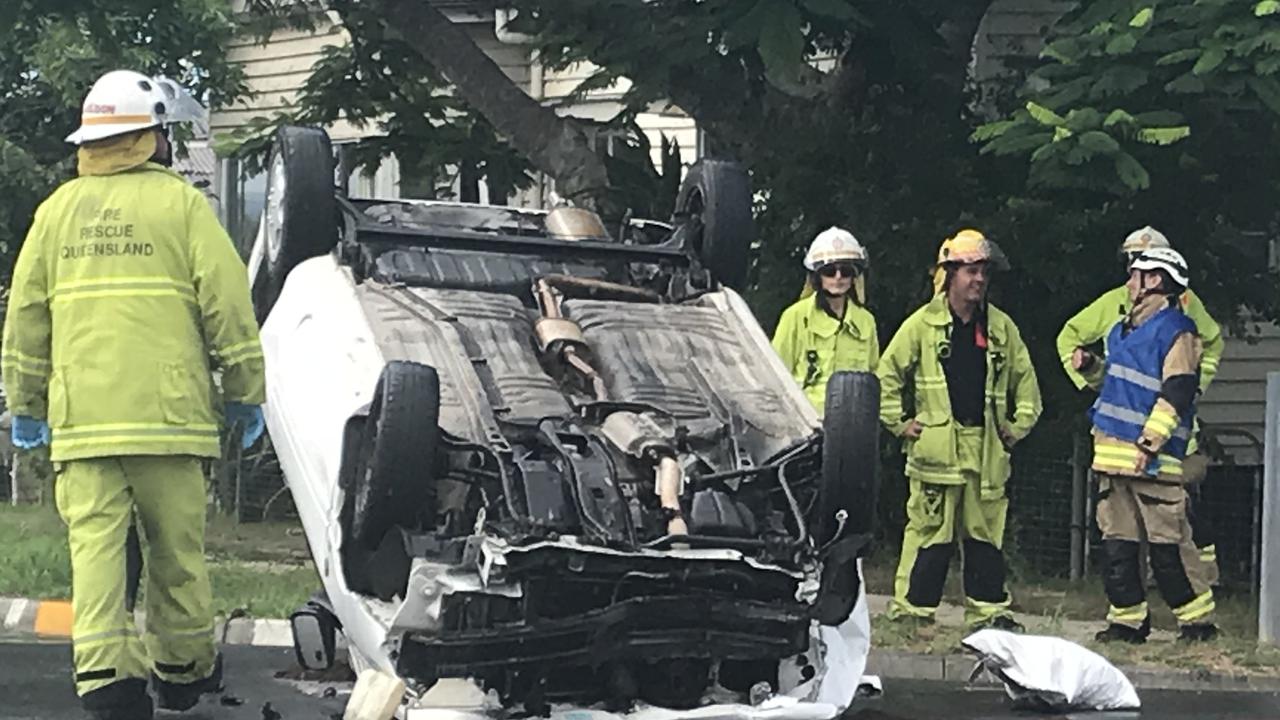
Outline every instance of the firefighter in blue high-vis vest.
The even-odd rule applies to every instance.
[[[1133,308],[1108,336],[1105,362],[1081,348],[1073,352],[1072,365],[1101,390],[1090,412],[1094,439],[1094,470],[1099,479],[1098,524],[1103,537],[1105,563],[1104,584],[1110,604],[1107,627],[1096,635],[1098,641],[1144,642],[1150,631],[1150,618],[1139,560],[1141,540],[1148,542],[1152,572],[1160,592],[1179,622],[1181,639],[1192,641],[1213,639],[1218,631],[1211,618],[1216,604],[1193,543],[1186,508],[1183,464],[1194,421],[1202,348],[1195,322],[1183,312],[1177,300],[1189,285],[1187,265],[1181,254],[1169,248],[1153,248],[1142,253],[1131,265],[1127,287]]]

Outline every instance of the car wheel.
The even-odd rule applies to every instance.
[[[696,224],[690,235],[691,248],[705,268],[709,269],[719,282],[733,288],[745,286],[750,266],[750,249],[755,237],[750,180],[746,171],[739,163],[723,160],[703,159],[689,169],[677,195],[676,206],[676,220]]]
[[[260,289],[254,299],[259,322],[263,321],[278,298],[288,274],[301,261],[329,253],[337,243],[338,221],[331,145],[327,134],[319,128],[285,126],[277,129],[267,168],[266,203],[263,212],[264,255]]]
[[[350,532],[359,545],[369,550],[377,549],[385,534],[394,526],[414,527],[420,517],[430,522],[434,517],[436,496],[434,481],[435,463],[439,438],[439,383],[436,371],[430,367],[409,361],[393,361],[388,363],[381,374],[363,431],[351,489],[352,497]]]
[[[863,372],[837,372],[831,377],[826,390],[822,474],[818,503],[819,514],[815,523],[815,538],[820,546],[848,536],[871,534],[876,516],[879,491],[878,465],[880,384],[875,374]]]

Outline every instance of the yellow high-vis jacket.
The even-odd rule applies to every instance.
[[[838,371],[875,372],[880,353],[875,319],[867,309],[851,301],[847,303],[844,318],[838,321],[819,306],[816,296],[803,297],[783,312],[772,340],[773,347],[820,415],[824,412],[826,388],[831,376]]]
[[[907,475],[924,482],[942,484],[962,484],[966,482],[957,465],[956,434],[959,426],[953,415],[943,361],[949,351],[952,318],[945,293],[939,293],[933,300],[907,318],[886,348],[877,372],[881,383],[881,421],[888,430],[901,437],[913,418],[923,426],[920,439],[905,441]],[[1029,351],[1011,317],[991,304],[987,309],[987,361],[981,489],[985,497],[1002,497],[1010,471],[1010,452],[1001,437],[1002,432],[1016,442],[1029,434],[1042,412],[1041,394]],[[915,415],[908,417],[905,409],[910,400]]]
[[[0,367],[12,414],[47,418],[53,434],[51,456],[54,461],[129,455],[179,455],[218,457],[222,403],[262,404],[266,401],[263,358],[243,264],[204,196],[177,174],[157,164],[148,163],[119,173],[83,176],[61,185],[38,209],[15,266],[4,330]],[[211,371],[221,370],[222,397],[218,397]]]

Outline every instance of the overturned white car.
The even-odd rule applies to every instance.
[[[543,715],[559,702],[625,711],[639,703],[674,708],[790,697],[826,703],[800,715],[831,716],[848,704],[865,660],[867,623],[856,560],[867,544],[875,510],[878,388],[872,375],[840,374],[831,380],[823,423],[780,363],[742,298],[719,281],[744,278],[752,229],[747,176],[732,163],[705,161],[692,169],[679,195],[676,222],[629,221],[611,235],[591,212],[564,207],[550,212],[461,204],[351,199],[335,195],[328,138],[318,129],[283,128],[271,156],[266,211],[249,264],[267,360],[269,429],[330,603],[356,663],[398,674],[410,687],[409,707],[440,678],[470,678],[504,705]]]

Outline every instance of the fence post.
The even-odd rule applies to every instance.
[[[1265,446],[1260,571],[1259,614],[1259,640],[1274,644],[1280,642],[1280,372],[1270,372],[1267,376],[1265,415]]]
[[[1080,581],[1084,575],[1084,547],[1087,542],[1086,530],[1087,524],[1086,510],[1088,489],[1085,445],[1084,437],[1077,433],[1073,437],[1071,510],[1070,531],[1070,581]]]

